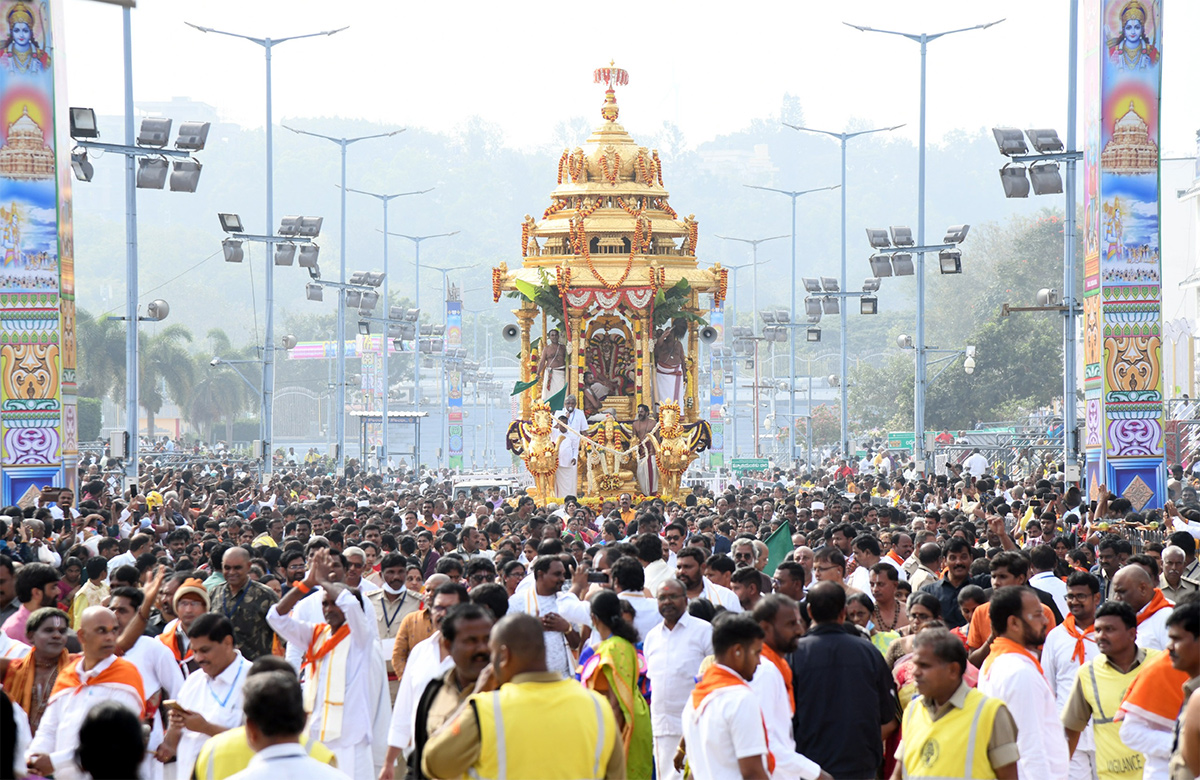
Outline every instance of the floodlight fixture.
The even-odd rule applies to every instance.
[[[767,310],[759,312],[760,316],[764,323],[770,324],[774,324],[776,322],[774,310]]]
[[[883,229],[875,229],[867,228],[866,231],[871,248],[887,248],[891,246],[890,238],[887,230]]]
[[[821,298],[808,297],[804,300],[806,316],[811,317],[821,317],[822,311]]]
[[[68,110],[70,114],[70,137],[75,138],[98,138],[99,134],[94,110],[90,108],[72,107]]]
[[[81,149],[71,152],[71,165],[77,179],[84,182],[90,182],[94,174],[94,168],[88,159],[86,150]]]
[[[321,280],[321,272],[319,266],[315,263],[307,269],[310,277],[312,280],[317,281]],[[303,249],[300,256],[303,261]],[[301,263],[303,268],[303,262]]]
[[[296,245],[292,243],[280,243],[275,246],[274,261],[275,266],[291,266],[294,261],[296,253]]]
[[[1000,127],[991,129],[1001,154],[1008,157],[1025,154],[1029,151],[1023,135],[1019,129],[1015,128]]]
[[[825,292],[839,292],[839,282],[837,278],[831,277],[821,277],[821,283]]]
[[[173,163],[173,168],[170,178],[170,191],[177,192],[194,193],[197,188],[202,166],[197,160],[178,160]]]
[[[810,343],[816,343],[821,341],[821,329],[817,327],[811,327],[806,330],[806,340]]]
[[[775,311],[776,322],[782,324],[786,324],[790,323],[790,311],[783,309]]]
[[[157,148],[164,148],[168,143],[173,119],[168,118],[148,117],[142,120],[136,142],[138,146]]]
[[[1046,307],[1059,305],[1060,301],[1058,290],[1054,288],[1041,288],[1036,295],[1036,302],[1038,306]]]
[[[731,329],[733,338],[738,339],[744,339],[753,338],[753,329],[746,326],[736,326]]]
[[[1047,154],[1063,151],[1065,147],[1062,141],[1055,130],[1050,128],[1039,128],[1037,129],[1029,129],[1025,131],[1030,143],[1038,153]]]
[[[371,272],[364,273],[364,283],[373,287],[380,287],[384,279],[384,273],[380,272],[375,273]]]
[[[896,340],[897,346],[901,349],[907,350],[913,348],[913,341],[912,337],[906,334],[900,334]]]
[[[860,296],[860,313],[866,315],[874,315],[878,313],[878,298],[875,296]]]
[[[234,213],[219,213],[218,215],[222,229],[228,233],[243,233],[244,229],[239,215]]]
[[[309,268],[317,268],[318,258],[320,249],[318,245],[311,243],[299,247],[299,259],[298,263],[300,267]]]
[[[301,237],[312,238],[319,236],[323,222],[323,217],[317,217],[305,216],[299,218],[299,222],[296,226],[296,235]]]
[[[370,322],[361,319],[358,323],[358,331],[360,335],[366,336],[370,335]]]
[[[306,299],[310,301],[320,302],[323,301],[323,288],[320,284],[310,283],[306,285]]]
[[[200,151],[204,149],[210,126],[209,122],[185,121],[180,124],[175,146],[181,150]]]
[[[169,305],[165,300],[157,299],[150,302],[147,306],[147,318],[154,321],[162,321],[169,315],[170,309]]]
[[[960,244],[964,242],[968,234],[970,225],[966,224],[956,225],[948,227],[944,239],[944,243]]]
[[[838,314],[840,313],[840,303],[839,299],[835,297],[826,296],[821,299],[823,308],[823,313],[831,315]]]
[[[881,288],[881,284],[878,278],[870,278],[863,281],[862,292],[876,292]]]
[[[897,253],[892,255],[892,267],[894,276],[910,276],[914,274],[915,268],[913,261],[913,255],[910,253]]]
[[[362,310],[373,311],[378,302],[379,298],[379,293],[372,291],[366,291],[362,293],[359,308]]]
[[[244,259],[243,241],[237,239],[227,238],[222,241],[222,249],[225,261],[232,263],[242,263]]]
[[[432,334],[435,336],[443,336],[445,332],[445,325],[434,325],[432,328]]]
[[[817,293],[821,292],[821,286],[819,278],[807,277],[802,277],[802,281],[805,291],[809,293]]]
[[[1008,163],[999,170],[1006,198],[1025,198],[1029,196],[1030,185],[1025,173],[1025,166],[1015,163]]]
[[[278,231],[279,235],[286,236],[297,236],[302,218],[299,216],[286,216],[281,219]]]
[[[939,265],[940,271],[943,275],[962,274],[961,252],[957,250],[943,250],[939,252]]]
[[[165,158],[143,158],[139,160],[139,165],[136,177],[136,187],[142,189],[163,189],[166,184],[170,166]]]
[[[362,292],[358,290],[350,289],[345,291],[345,304],[347,308],[359,308],[362,298]]]
[[[915,242],[911,228],[904,226],[891,226],[890,230],[893,246],[900,247],[914,246]]]
[[[404,309],[403,320],[410,322],[416,322],[418,319],[420,310],[416,308]]]
[[[1035,195],[1058,194],[1063,193],[1063,183],[1058,163],[1050,161],[1031,165],[1029,169],[1029,178]]]
[[[877,279],[879,278],[892,276],[892,266],[889,256],[885,254],[876,254],[869,257],[869,262],[873,276]]]

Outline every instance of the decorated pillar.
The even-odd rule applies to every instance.
[[[570,344],[568,356],[567,387],[567,393],[575,396],[578,408],[583,409],[582,384],[582,375],[585,367],[586,345],[586,336],[583,318],[584,311],[578,309],[569,309],[567,315],[569,319]]]
[[[1163,422],[1159,148],[1161,79],[1162,0],[1083,0],[1080,38],[1083,42],[1082,90],[1084,96],[1085,378],[1087,479],[1094,496],[1099,484],[1130,500],[1136,511],[1162,507],[1166,498]]]
[[[724,394],[724,379],[725,363],[715,356],[716,350],[723,347],[725,343],[724,334],[723,305],[715,302],[708,315],[709,325],[715,329],[717,337],[710,345],[710,378],[708,416],[712,434],[712,444],[709,449],[709,469],[719,469],[725,465],[724,450],[724,422],[723,409],[725,401]]]
[[[449,363],[447,376],[448,390],[447,442],[448,442],[449,467],[453,469],[461,469],[463,464],[463,409],[462,386],[462,359],[455,359]],[[447,352],[456,351],[462,346],[462,300],[447,300],[445,342]],[[457,298],[457,287],[452,287],[451,298]]]
[[[0,2],[0,18],[6,42],[0,53],[0,221],[4,257],[0,280],[0,458],[3,503],[11,504],[47,485],[74,487],[78,459],[75,381],[76,359],[70,147],[64,68],[56,48],[62,32],[62,3],[58,0],[35,2]]]
[[[521,383],[527,383],[531,381],[535,365],[532,360],[530,330],[537,311],[533,307],[523,305],[521,309],[515,310],[514,314],[519,322],[521,347]],[[530,419],[532,411],[532,393],[526,392],[520,394],[520,419]]]

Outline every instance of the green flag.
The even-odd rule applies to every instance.
[[[768,561],[763,571],[769,576],[773,576],[779,564],[783,562],[788,553],[792,552],[794,548],[789,524],[785,522],[770,535],[765,542],[768,549]]]
[[[535,379],[528,382],[517,381],[511,394],[515,396],[538,384],[539,379]]]
[[[564,408],[564,406],[567,389],[565,386],[559,391],[545,400],[552,412],[556,412]]]

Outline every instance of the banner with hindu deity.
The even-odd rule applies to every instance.
[[[71,169],[68,157],[70,147],[64,81],[62,61],[55,47],[55,37],[61,30],[61,3],[42,0],[0,2],[3,37],[0,52],[0,232],[4,252],[0,281],[0,458],[3,469],[3,503],[12,504],[31,489],[49,485],[73,486],[78,447],[76,431],[73,248],[70,213]]]
[[[447,431],[449,467],[461,469],[463,464],[463,408],[462,385],[462,364],[460,359],[448,362],[446,375],[448,400]],[[447,353],[455,351],[462,346],[462,302],[457,300],[447,300],[446,307],[445,345]]]
[[[1086,0],[1082,10],[1084,133],[1084,235],[1085,239],[1084,340],[1087,477],[1094,495],[1099,484],[1130,500],[1136,511],[1162,507],[1165,500],[1163,421],[1159,152],[1162,51],[1162,0]]]
[[[725,342],[723,316],[723,304],[714,304],[708,315],[709,324],[717,331],[717,337],[710,346],[709,421],[712,433],[712,442],[709,448],[709,468],[716,469],[723,467],[725,463],[724,452],[724,422],[723,409],[725,401],[724,394],[724,380],[725,372],[724,363],[713,355],[717,347],[723,347]]]

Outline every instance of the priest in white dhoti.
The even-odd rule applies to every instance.
[[[639,488],[644,495],[651,496],[656,495],[659,485],[656,457],[656,440],[652,433],[657,424],[649,415],[649,408],[644,404],[640,404],[637,409],[637,415],[632,425],[632,431],[637,442],[637,452],[636,477]]]
[[[269,626],[290,643],[306,647],[301,674],[305,708],[310,714],[306,728],[310,740],[319,740],[335,753],[339,769],[355,780],[373,780],[375,773],[371,747],[372,733],[372,696],[371,663],[375,638],[359,601],[360,595],[343,585],[329,582],[327,578],[331,565],[329,552],[321,549],[315,555],[309,571],[304,580],[296,584],[266,615]],[[324,622],[315,624],[296,619],[290,613],[298,601],[319,583],[322,589]]]
[[[557,421],[558,467],[555,473],[555,495],[560,498],[572,495],[576,495],[578,482],[578,467],[580,444],[581,439],[578,431],[568,424],[568,415],[565,409],[558,413]]]
[[[566,353],[565,346],[560,343],[560,332],[556,329],[550,331],[547,335],[548,343],[544,345],[539,356],[537,367],[537,377],[541,384],[540,400],[545,401],[560,392],[566,386]]]
[[[668,401],[674,401],[683,406],[685,386],[684,370],[685,358],[683,339],[687,332],[687,322],[681,318],[676,318],[672,324],[656,337],[655,350],[655,401],[660,405]]]

